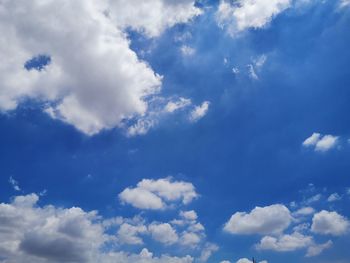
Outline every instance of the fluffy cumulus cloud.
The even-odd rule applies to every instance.
[[[0,69],[1,88],[0,93],[0,111],[15,110],[19,103],[26,99],[40,100],[47,103],[46,111],[49,115],[72,125],[86,134],[93,135],[104,129],[109,129],[123,126],[124,121],[146,115],[149,105],[146,98],[160,92],[162,79],[147,63],[139,59],[135,52],[130,49],[130,42],[124,32],[129,27],[151,37],[158,36],[167,28],[179,23],[187,22],[201,12],[191,0],[175,1],[162,0],[142,1],[135,0],[131,1],[118,0],[114,1],[79,0],[75,1],[66,0],[59,2],[51,0],[47,1],[37,0],[31,1],[20,0],[16,1],[0,1],[0,30],[2,37],[0,41],[0,54],[2,58]],[[41,58],[46,58],[46,65],[37,65],[33,68],[23,66],[43,62]]]
[[[344,234],[348,232],[350,225],[350,224],[349,220],[345,217],[341,215],[336,212],[331,212],[324,210],[320,211],[322,212],[316,213],[313,217],[312,222],[311,231],[315,233],[329,235],[339,236]]]
[[[146,209],[159,210],[167,208],[171,204],[175,202],[180,202],[183,204],[188,204],[194,199],[198,197],[194,187],[191,183],[180,181],[174,181],[170,178],[164,178],[156,180],[148,179],[144,179],[138,183],[135,188],[127,188],[120,193],[119,197],[122,202],[133,206],[140,209]]]
[[[167,244],[173,244],[177,242],[178,240],[178,236],[175,229],[168,223],[152,223],[148,228],[153,238],[154,239],[162,243]]]
[[[77,207],[66,209],[49,205],[42,207],[38,206],[39,196],[34,194],[23,196],[17,196],[9,203],[0,203],[0,254],[1,262],[8,263],[50,263],[59,262],[92,263],[98,262],[105,263],[193,263],[195,259],[189,255],[181,257],[162,255],[156,257],[146,249],[142,249],[139,254],[132,254],[122,251],[115,250],[118,244],[142,244],[142,240],[136,236],[140,234],[147,234],[157,241],[166,244],[171,244],[178,239],[175,231],[168,223],[152,223],[146,226],[141,218],[126,219],[119,217],[105,220],[95,211],[87,212]],[[205,243],[200,249],[198,260],[202,257],[202,253],[208,253],[214,249]],[[115,235],[111,234],[116,226],[120,228]]]
[[[239,0],[235,2],[227,0],[221,0],[216,15],[217,21],[219,26],[227,28],[228,32],[232,35],[234,35],[249,28],[261,28],[265,26],[276,16],[291,6],[292,2],[291,0]]]
[[[313,237],[302,234],[298,232],[295,232],[291,234],[286,234],[276,237],[266,236],[261,239],[260,243],[256,245],[256,248],[260,250],[271,250],[279,252],[286,252],[293,251],[301,249],[307,249],[305,257],[311,257],[316,256],[320,254],[325,250],[331,247],[333,243],[331,240],[327,241],[326,243],[320,244],[315,243]]]
[[[339,137],[331,135],[322,135],[319,133],[313,133],[312,135],[303,142],[303,146],[306,147],[310,147],[319,152],[325,152],[333,148],[337,145],[339,138]]]
[[[264,207],[257,207],[253,209],[250,213],[242,212],[237,212],[231,216],[230,220],[225,224],[224,229],[226,231],[233,234],[279,234],[289,226],[292,220],[291,214],[289,210],[286,206],[278,204]]]

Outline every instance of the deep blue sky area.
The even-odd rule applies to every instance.
[[[160,96],[169,97],[174,96],[190,98],[194,106],[208,100],[210,104],[207,114],[197,122],[189,122],[184,112],[159,117],[158,124],[143,135],[129,137],[119,128],[108,129],[91,136],[81,132],[72,125],[51,117],[43,111],[48,101],[23,97],[15,110],[3,111],[0,117],[0,201],[7,204],[14,196],[47,191],[37,205],[44,206],[50,204],[59,207],[80,207],[86,211],[97,210],[103,218],[143,216],[150,222],[175,218],[179,210],[171,209],[161,212],[140,210],[120,202],[118,196],[126,187],[135,187],[137,183],[146,178],[155,180],[170,177],[175,181],[184,181],[194,184],[199,197],[180,210],[195,210],[205,229],[207,240],[220,247],[207,262],[220,262],[227,259],[233,263],[240,258],[256,256],[260,260],[271,262],[350,262],[349,234],[333,236],[314,235],[315,243],[323,243],[332,238],[333,246],[315,257],[305,257],[305,249],[286,252],[256,249],[253,245],[260,241],[261,235],[229,234],[222,229],[224,225],[236,211],[249,213],[253,208],[281,204],[294,211],[303,206],[311,206],[317,211],[334,211],[350,219],[350,196],[347,191],[350,186],[350,66],[350,10],[347,6],[340,10],[338,1],[313,1],[308,6],[287,9],[272,18],[270,23],[261,28],[249,28],[235,37],[230,35],[225,28],[220,28],[215,19],[218,2],[205,3],[206,11],[189,23],[175,25],[156,38],[149,38],[132,29],[128,29],[131,49],[156,72],[163,76]],[[338,141],[334,147],[319,151],[302,143],[314,133],[336,136]],[[184,255],[188,252],[176,247],[171,250],[149,239],[147,247],[157,255],[164,253]],[[31,71],[42,70],[56,61],[45,55],[42,61],[31,61]],[[184,44],[196,50],[189,56],[182,55],[181,48]],[[127,251],[138,253],[143,246],[126,246],[120,246]],[[326,200],[333,193],[338,193],[342,199],[333,203]],[[15,191],[8,178],[16,179],[22,190]],[[317,194],[321,194],[320,200],[311,204],[306,200]],[[173,37],[184,35],[188,31],[192,37],[180,41]],[[256,66],[254,61],[265,55],[263,66]],[[249,65],[254,65],[257,80],[251,76]],[[284,233],[293,233],[292,224]],[[289,205],[293,201],[299,205],[297,209]],[[232,68],[237,68],[240,73],[234,73]]]

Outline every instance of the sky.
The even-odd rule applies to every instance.
[[[344,0],[110,0],[0,0],[0,211],[0,263],[252,263],[254,258],[259,263],[346,263],[350,262],[350,161],[350,102],[350,33],[350,0]]]

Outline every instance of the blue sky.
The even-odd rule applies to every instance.
[[[17,0],[0,3],[0,31],[4,37],[0,42],[0,53],[3,59],[0,65],[0,170],[0,262],[194,263],[249,263],[253,256],[260,262],[304,262],[345,263],[350,261],[348,245],[350,241],[350,164],[348,160],[350,148],[349,100],[350,96],[349,47],[350,1],[310,0],[171,1],[167,0],[137,1],[64,1],[63,5],[53,1],[31,1]]]

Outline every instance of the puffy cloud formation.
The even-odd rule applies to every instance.
[[[325,135],[323,136],[319,133],[313,133],[312,135],[303,142],[303,146],[306,147],[310,147],[314,148],[315,151],[321,152],[325,152],[333,148],[337,145],[339,137],[331,135]]]
[[[177,242],[178,240],[179,239],[175,229],[168,223],[152,223],[148,228],[153,238],[154,239],[162,243],[167,244],[173,244]]]
[[[298,216],[304,216],[311,215],[315,213],[315,210],[311,207],[303,207],[299,209],[293,213],[293,215]]]
[[[253,209],[250,213],[242,212],[237,212],[231,216],[230,220],[225,224],[224,229],[226,231],[233,234],[279,234],[289,226],[292,220],[291,214],[289,210],[286,206],[278,204],[264,207],[257,207]]]
[[[207,113],[209,109],[210,102],[209,101],[205,101],[200,105],[195,107],[191,113],[190,114],[189,118],[191,122],[195,122],[199,120],[204,117]]]
[[[179,23],[187,22],[192,18],[201,13],[192,0],[175,1],[161,0],[143,1],[133,0],[129,1],[123,0],[112,1],[106,0],[48,1],[36,0],[32,1],[19,0],[15,1],[0,1],[0,30],[2,37],[0,41],[0,53],[2,60],[0,68],[0,79],[2,86],[0,93],[0,111],[14,110],[23,99],[34,99],[49,103],[45,111],[51,116],[72,125],[79,130],[89,135],[97,134],[100,130],[123,126],[123,122],[147,114],[149,104],[146,98],[159,92],[161,87],[161,76],[155,73],[149,65],[138,58],[135,52],[131,50],[129,40],[124,32],[126,28],[131,28],[152,37],[159,35],[167,28]],[[46,65],[35,65],[44,61]],[[34,67],[24,67],[25,63]]]
[[[105,220],[94,211],[85,213],[81,208],[75,207],[68,209],[49,206],[40,207],[37,203],[40,198],[35,194],[15,197],[11,203],[0,203],[0,258],[3,263],[50,263],[59,262],[92,263],[98,262],[105,263],[191,263],[195,260],[189,255],[182,257],[174,257],[167,255],[156,257],[146,249],[142,250],[140,254],[132,254],[121,251],[115,251],[115,242],[120,242],[121,235],[130,244],[138,244],[137,239],[127,238],[127,234],[132,237],[136,233],[146,233],[147,229],[138,218],[130,220],[124,219],[119,217]],[[173,233],[166,224],[157,224],[153,223],[148,227],[153,238],[158,239],[161,232],[166,234]],[[121,226],[117,236],[111,235],[109,229],[116,225]],[[202,251],[206,251],[205,245]],[[139,226],[134,228],[131,226]],[[169,242],[169,238],[165,243]]]
[[[295,232],[293,234],[289,235],[283,235],[277,238],[276,237],[266,236],[262,238],[260,242],[257,246],[258,249],[265,250],[286,251],[293,251],[298,249],[307,247],[313,243],[312,237],[308,236]]]
[[[300,249],[307,248],[306,256],[309,257],[316,256],[323,252],[326,249],[330,248],[334,244],[330,240],[323,244],[316,244],[311,236],[307,236],[297,232],[295,232],[290,235],[286,234],[278,237],[266,236],[261,239],[260,243],[256,245],[256,248],[262,250],[271,250],[281,252],[294,251]]]
[[[276,16],[291,6],[292,0],[239,0],[235,3],[231,3],[231,1],[225,0],[221,0],[216,15],[217,21],[219,26],[227,28],[229,34],[234,35],[240,32],[250,28],[261,28],[265,26]]]
[[[194,187],[191,183],[180,181],[174,181],[170,178],[166,178],[162,179],[155,180],[149,179],[144,179],[140,182],[139,182],[135,188],[127,188],[120,193],[119,197],[122,202],[133,206],[140,209],[147,209],[158,210],[167,208],[169,203],[172,203],[180,201],[184,204],[188,204],[194,199],[198,197]]]
[[[350,224],[349,220],[336,212],[331,212],[324,210],[320,211],[322,212],[317,213],[313,216],[311,228],[311,231],[315,233],[322,234],[338,236],[342,235],[348,232]]]

